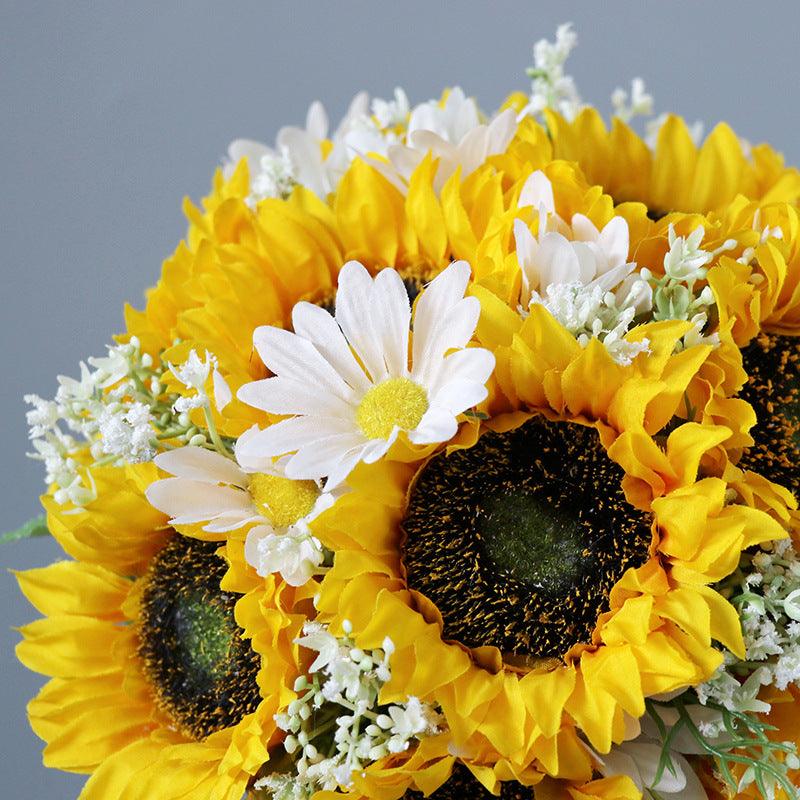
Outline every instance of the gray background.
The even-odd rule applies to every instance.
[[[36,512],[42,477],[39,463],[29,462],[21,396],[28,391],[53,396],[56,373],[76,374],[79,359],[102,352],[112,333],[121,329],[124,300],[141,305],[143,289],[157,280],[160,264],[183,235],[182,196],[201,197],[230,139],[243,135],[271,142],[280,124],[302,123],[309,102],[319,97],[337,120],[356,89],[388,97],[396,84],[405,87],[414,103],[439,95],[443,86],[458,83],[492,109],[509,90],[528,87],[524,74],[533,40],[552,36],[558,22],[573,20],[582,41],[569,66],[585,98],[607,110],[610,91],[642,74],[660,110],[674,110],[711,125],[723,117],[751,141],[771,140],[795,164],[800,158],[798,29],[800,6],[795,2],[539,2],[243,3],[0,2],[0,197],[2,290],[0,312],[3,530],[13,528]],[[12,649],[18,635],[9,628],[35,616],[18,595],[11,575],[0,574],[0,706],[2,710],[3,796],[19,800],[75,798],[82,779],[45,771],[40,765],[40,744],[27,727],[23,706],[42,681],[15,662]],[[18,569],[45,563],[59,556],[51,541],[8,544],[0,553],[0,566]]]

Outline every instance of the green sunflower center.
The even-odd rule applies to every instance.
[[[573,516],[562,509],[547,506],[536,496],[513,492],[489,495],[482,504],[484,519],[482,527],[486,554],[499,571],[505,571],[518,580],[530,583],[545,591],[556,592],[565,590],[579,577],[584,548],[581,527]]]
[[[741,466],[758,472],[769,479],[786,487],[796,494],[800,494],[800,340],[793,337],[762,335],[743,351],[744,366],[750,378],[740,395],[753,406],[758,421],[751,433],[756,443],[743,455]]]
[[[652,537],[649,519],[627,503],[621,489],[622,470],[609,459],[594,430],[585,426],[550,422],[535,418],[509,433],[486,433],[474,447],[432,459],[416,479],[402,526],[405,534],[403,558],[408,584],[435,603],[444,619],[444,637],[471,647],[494,645],[512,661],[561,657],[575,644],[589,642],[599,615],[607,610],[610,589],[628,568],[646,562]]]
[[[260,701],[256,678],[261,660],[243,639],[234,618],[235,597],[220,590],[220,582],[225,572],[225,562],[215,554],[218,546],[176,534],[154,558],[145,580],[140,609],[139,633],[140,637],[139,653],[145,674],[152,686],[159,704],[186,733],[199,740],[218,730],[237,724],[245,715],[254,711]]]

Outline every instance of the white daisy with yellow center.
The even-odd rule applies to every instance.
[[[322,489],[316,480],[291,480],[282,474],[279,466],[269,462],[249,463],[239,456],[239,449],[256,430],[250,429],[237,442],[237,462],[218,453],[199,447],[187,446],[160,454],[155,459],[156,464],[174,477],[156,481],[147,488],[146,497],[152,505],[170,516],[170,524],[175,526],[205,523],[203,530],[213,533],[223,533],[249,525],[245,549],[246,559],[261,576],[279,572],[286,582],[295,586],[302,585],[316,572],[323,560],[322,546],[309,529],[309,523],[335,502],[335,494]]]
[[[327,479],[327,488],[338,486],[359,462],[373,463],[385,455],[402,432],[414,446],[448,442],[457,432],[460,415],[487,397],[486,383],[494,368],[494,356],[485,349],[468,346],[478,322],[480,307],[477,298],[463,297],[470,277],[470,266],[464,261],[451,264],[424,290],[416,304],[412,325],[411,304],[401,277],[393,268],[382,269],[374,279],[359,262],[350,262],[341,269],[334,317],[322,308],[302,301],[294,307],[292,318],[294,333],[266,325],[254,332],[254,345],[265,365],[275,376],[241,386],[238,399],[267,413],[290,417],[250,436],[238,449],[249,460],[288,456],[281,460],[287,477],[302,480]]]

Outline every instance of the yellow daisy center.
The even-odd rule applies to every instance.
[[[251,476],[249,491],[255,505],[259,512],[271,522],[274,527],[279,528],[288,527],[309,514],[320,494],[320,490],[314,481],[306,480],[294,480],[284,477],[258,473]]]
[[[428,399],[425,390],[419,385],[407,378],[391,378],[373,387],[365,394],[357,410],[356,419],[358,425],[368,439],[387,439],[396,425],[402,430],[412,430],[417,427],[428,408]]]

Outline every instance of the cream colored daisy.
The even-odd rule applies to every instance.
[[[335,493],[324,491],[318,482],[311,480],[292,480],[284,476],[279,465],[261,460],[254,464],[239,456],[239,452],[257,430],[252,429],[241,436],[236,448],[239,463],[218,453],[199,447],[187,446],[160,454],[154,459],[159,468],[175,476],[154,482],[145,492],[151,505],[169,515],[173,526],[205,523],[202,530],[212,533],[223,533],[249,525],[245,549],[246,559],[261,576],[278,572],[289,585],[298,586],[306,582],[323,562],[322,544],[311,534],[309,523],[335,502]]]
[[[359,262],[348,262],[340,272],[335,315],[304,301],[295,306],[292,317],[294,333],[270,326],[259,327],[254,334],[254,345],[264,363],[276,376],[241,386],[238,399],[266,412],[290,417],[252,435],[240,447],[241,456],[250,459],[271,459],[289,454],[284,466],[288,478],[310,480],[326,478],[329,489],[343,481],[359,461],[373,463],[385,455],[402,431],[413,446],[447,442],[458,431],[459,415],[487,398],[486,382],[494,369],[494,356],[485,349],[467,347],[481,314],[478,299],[464,297],[471,270],[466,262],[453,263],[431,282],[416,303],[411,335],[411,307],[403,281],[395,269],[382,269],[374,279]]]
[[[407,192],[411,175],[429,152],[439,162],[434,183],[435,190],[439,193],[449,177],[460,168],[462,177],[468,176],[484,163],[490,156],[505,152],[513,138],[517,128],[516,113],[511,109],[502,110],[488,120],[484,119],[474,99],[466,96],[461,87],[454,87],[443,102],[431,101],[416,106],[409,114],[405,142],[394,142],[385,136],[382,145],[364,131],[356,130],[348,135],[347,142],[352,149],[371,163],[403,193]],[[370,156],[376,153],[384,158],[375,159]]]
[[[600,231],[584,214],[574,214],[569,224],[557,214],[552,184],[543,172],[535,171],[528,179],[522,189],[518,203],[520,208],[531,206],[538,210],[538,235],[534,236],[526,224],[520,219],[515,220],[514,231],[517,254],[522,274],[521,303],[525,309],[536,292],[545,293],[549,286],[570,283],[588,284],[601,277],[602,288],[607,291],[615,287],[630,274],[636,265],[628,262],[629,240],[628,224],[623,217],[614,217]]]

